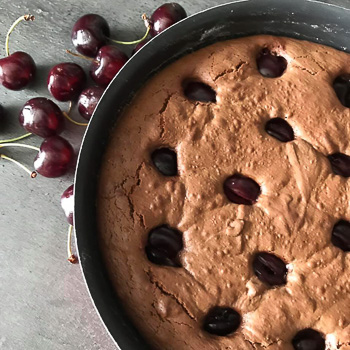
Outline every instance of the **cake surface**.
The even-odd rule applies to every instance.
[[[325,340],[325,349],[350,350],[350,253],[343,246],[336,243],[335,232],[347,233],[347,225],[350,218],[350,181],[346,174],[339,174],[331,161],[334,154],[350,155],[350,109],[341,103],[333,87],[336,78],[350,71],[350,55],[332,48],[309,42],[270,36],[254,36],[214,44],[184,57],[159,72],[144,86],[124,112],[110,138],[101,169],[97,206],[101,249],[115,290],[136,326],[155,349],[170,350],[231,350],[274,349],[293,350],[299,333],[311,328]],[[177,259],[164,264],[150,260],[151,234],[158,227],[170,227],[177,230],[180,238]],[[208,315],[217,307],[228,308],[237,312],[239,325],[231,332],[223,336],[209,332]],[[280,77],[270,78],[262,75],[257,66],[257,58],[264,49],[286,59],[286,68]],[[237,175],[252,182],[246,186],[257,186],[256,198],[241,197],[247,202],[238,205],[225,190],[226,182]],[[154,151],[163,148],[174,151],[177,162],[177,174],[167,177],[158,169],[152,156]],[[184,94],[184,83],[193,81],[207,84],[215,94],[215,102],[194,101]],[[282,262],[281,270],[271,267],[282,279],[271,283],[272,275],[258,275],[265,253],[273,255],[277,265]],[[275,118],[290,126],[290,139],[281,141],[266,125]]]

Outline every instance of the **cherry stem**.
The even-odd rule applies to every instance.
[[[32,15],[28,14],[20,17],[12,24],[7,33],[6,38],[5,46],[6,52],[6,56],[8,56],[10,55],[9,50],[9,39],[12,32],[19,23],[23,21],[34,21],[35,17]]]
[[[77,57],[83,59],[88,60],[92,62],[98,63],[98,61],[93,58],[89,57],[79,54],[73,52],[69,50],[66,50],[66,54],[67,53],[75,57]]]
[[[77,256],[72,253],[71,244],[72,246],[72,238],[73,226],[71,225],[69,225],[68,233],[67,246],[67,251],[68,261],[73,264],[77,263],[78,261],[78,260]]]
[[[4,140],[0,140],[0,144],[7,143],[9,143],[17,141],[28,137],[32,135],[32,133],[28,133],[26,134],[25,134],[21,136],[15,138]]]
[[[76,125],[82,126],[86,126],[89,124],[87,123],[81,123],[74,120],[68,115],[70,114],[72,107],[72,103],[70,100],[69,104],[69,108],[67,112],[62,112],[66,119],[67,119],[72,123]]]
[[[17,165],[29,174],[31,178],[35,178],[37,176],[37,172],[35,171],[31,171],[25,166],[19,162],[14,159],[7,156],[3,154],[0,154],[0,158],[5,159],[11,162],[12,162]]]
[[[142,18],[144,21],[145,25],[147,29],[146,32],[142,38],[138,40],[128,42],[124,41],[112,40],[114,39],[109,38],[109,40],[117,44],[126,45],[134,45],[139,43],[146,39],[150,31],[151,27],[148,19],[145,13],[144,15],[143,13]]]
[[[38,147],[24,144],[14,143],[2,143],[1,145],[0,143],[0,148],[5,147],[19,147],[31,149],[35,150],[39,152],[41,150]]]

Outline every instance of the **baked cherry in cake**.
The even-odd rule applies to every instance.
[[[241,321],[241,317],[239,313],[233,309],[228,307],[213,307],[208,313],[205,318],[203,326],[204,330],[209,333],[214,335],[221,336],[226,336],[232,333],[237,330],[240,325]]]
[[[268,78],[276,78],[282,76],[287,67],[287,62],[285,58],[269,51],[269,50],[265,49],[260,52],[257,58],[257,63],[258,69],[261,75]]]
[[[278,286],[283,285],[287,283],[287,269],[286,265],[283,260],[279,258],[273,254],[265,252],[260,252],[255,255],[253,261],[253,269],[256,276],[263,282],[271,286]]]
[[[216,102],[216,94],[214,90],[208,85],[202,82],[196,81],[188,81],[183,84],[183,92],[185,96],[189,99],[194,101],[205,102]]]
[[[282,142],[289,142],[293,140],[294,140],[294,132],[292,128],[287,121],[281,118],[273,118],[268,121],[265,126],[265,131],[271,136]]]
[[[346,252],[350,252],[350,222],[345,220],[339,220],[334,226],[332,232],[331,240],[334,246],[335,246]]]
[[[292,343],[295,350],[325,350],[325,340],[323,336],[318,332],[316,330],[312,329],[308,328],[310,329],[305,329],[298,332],[296,336],[293,338]]]
[[[347,155],[342,153],[335,153],[328,156],[332,169],[333,173],[337,175],[339,175],[343,177],[350,177],[350,156]]]
[[[153,151],[153,152],[151,156],[153,163],[156,168],[162,175],[167,176],[176,176],[178,172],[177,167],[177,156],[175,151],[168,148],[160,148]]]
[[[339,76],[334,80],[333,85],[334,90],[338,98],[342,105],[348,108],[350,108],[350,75],[348,72],[347,74],[343,74]]]
[[[244,176],[240,174],[236,174],[229,177],[225,180],[224,185],[224,192],[230,201],[237,204],[252,205],[256,202],[261,192],[260,186],[252,179],[248,177]]]
[[[172,228],[167,225],[162,225],[151,230],[148,237],[148,241],[146,247],[146,253],[149,261],[155,264],[167,266],[178,267],[182,266],[179,260],[179,254],[183,248],[182,233],[176,229]]]

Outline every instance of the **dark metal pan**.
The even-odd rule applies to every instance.
[[[108,87],[96,110],[85,135],[78,162],[75,181],[75,220],[76,238],[83,274],[92,299],[102,320],[113,339],[122,350],[131,350],[150,349],[124,313],[121,304],[118,300],[110,283],[98,248],[96,214],[96,191],[101,160],[111,131],[118,118],[119,113],[141,86],[155,73],[174,60],[185,54],[218,41],[256,34],[270,34],[308,40],[331,46],[338,49],[347,51],[350,40],[350,10],[311,0],[295,0],[291,1],[273,0],[243,0],[218,6],[189,17],[165,31],[150,42],[130,60]]]

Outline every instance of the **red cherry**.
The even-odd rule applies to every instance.
[[[101,47],[95,59],[92,63],[90,70],[90,74],[93,80],[100,86],[107,87],[114,77],[124,65],[128,60],[128,58],[125,53],[118,49],[117,47],[109,45]]]
[[[70,143],[63,138],[59,136],[51,136],[43,141],[40,147],[40,150],[37,155],[34,162],[34,167],[37,172],[43,176],[51,178],[61,176],[65,174],[68,170],[72,162],[74,154],[74,151]]]
[[[48,89],[52,96],[59,101],[68,101],[72,100],[75,96],[79,94],[83,88],[86,80],[86,75],[82,68],[78,65],[74,63],[67,62],[65,63],[58,64],[51,69],[48,75],[47,83],[48,85]]]
[[[90,119],[104,91],[105,90],[101,87],[95,86],[83,90],[79,97],[78,104],[78,110],[81,116],[88,120]]]
[[[6,38],[6,51],[7,57],[0,59],[0,83],[6,88],[13,90],[21,90],[30,83],[33,79],[35,75],[36,70],[36,66],[34,61],[32,57],[28,54],[24,52],[19,51],[14,53],[10,55],[9,50],[9,39],[10,35],[14,29],[20,22],[25,21],[33,21],[35,16],[29,15],[25,15],[20,17],[13,23],[8,32]]]
[[[35,75],[36,70],[36,66],[34,61],[30,55],[24,52],[16,52],[0,60],[0,83],[6,88],[12,90],[20,90],[27,86],[33,79]]]
[[[79,18],[74,25],[71,36],[73,44],[77,51],[86,56],[92,57],[96,56],[99,49],[107,43],[110,32],[109,26],[106,20],[102,17],[96,14],[88,14]]]
[[[74,201],[74,183],[73,185],[69,186],[63,193],[61,197],[61,205],[63,210],[64,210],[67,220],[70,225],[73,225],[73,221]]]
[[[151,40],[148,38],[146,38],[135,46],[132,52],[132,56],[133,55],[142,48],[145,44],[149,42]]]
[[[34,98],[26,102],[21,111],[19,117],[19,121],[22,126],[29,132],[45,138],[51,136],[58,134],[63,131],[64,123],[64,118],[62,112],[58,106],[52,101],[47,98],[40,97]]]
[[[176,3],[166,3],[161,6],[155,10],[150,19],[151,28],[150,33],[152,37],[157,35],[172,25],[181,20],[187,17],[186,12],[182,6]]]

